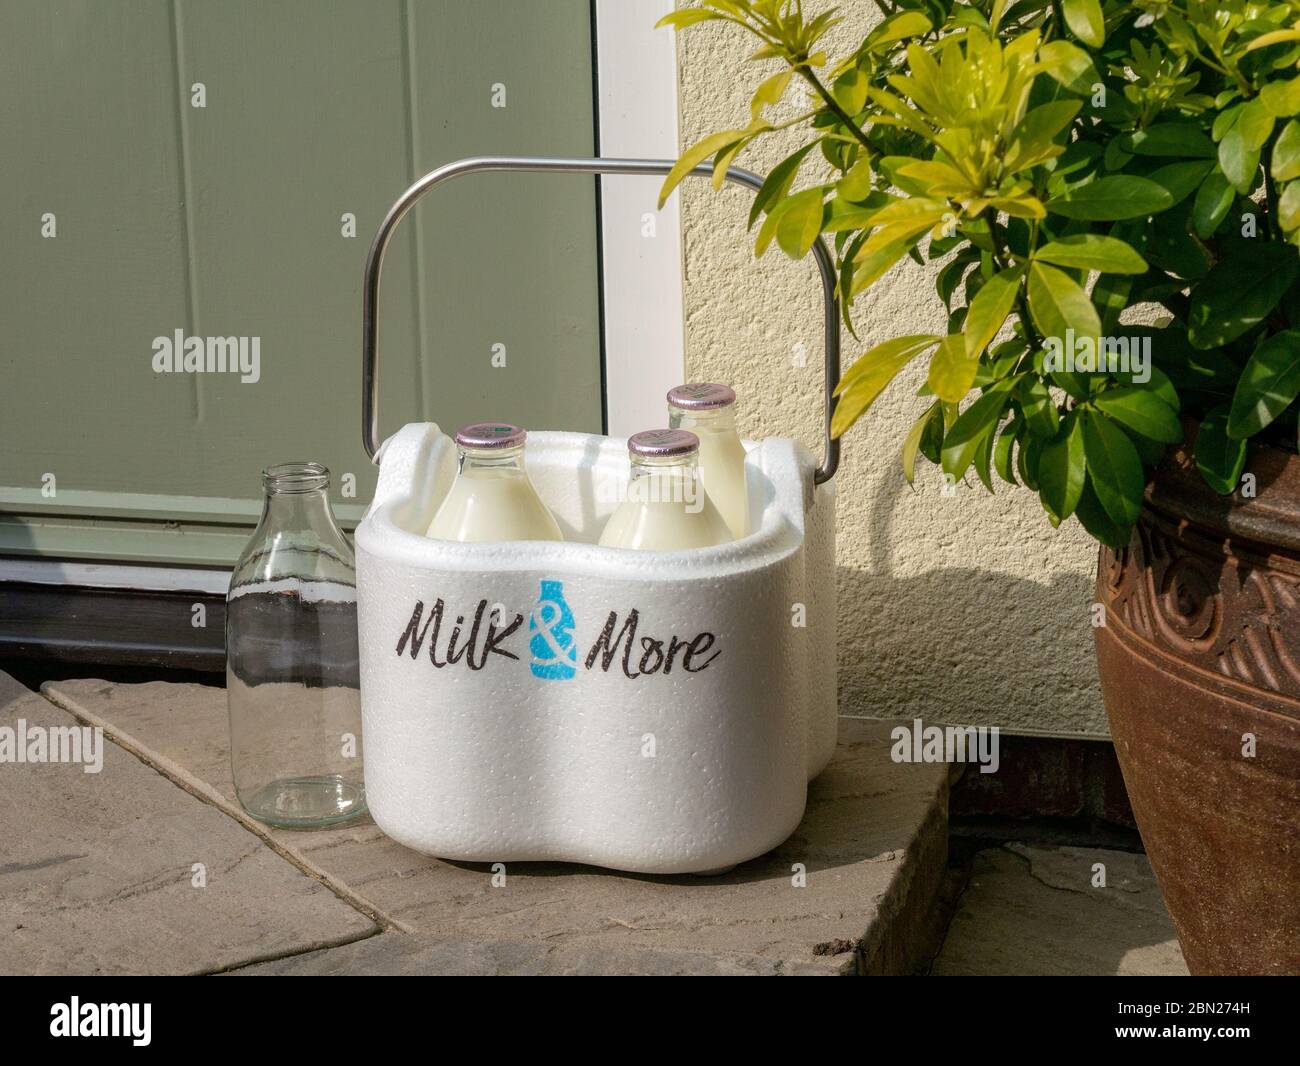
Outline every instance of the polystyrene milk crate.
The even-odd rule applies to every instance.
[[[807,782],[829,762],[836,735],[834,492],[829,483],[813,489],[814,460],[797,442],[777,438],[748,446],[746,468],[753,532],[742,540],[690,551],[644,553],[595,545],[628,471],[626,441],[582,434],[531,432],[524,454],[528,472],[567,540],[463,545],[422,535],[455,476],[455,444],[433,424],[408,425],[384,445],[375,502],[356,532],[365,780],[370,813],[385,833],[406,846],[444,858],[471,861],[565,860],[640,872],[674,873],[724,868],[776,847],[803,817]],[[553,633],[565,607],[572,618],[558,642]]]
[[[529,432],[524,454],[528,473],[565,534],[563,542],[456,543],[423,535],[456,474],[455,443],[434,424],[410,424],[378,447],[378,304],[381,263],[393,231],[421,196],[446,179],[483,170],[665,174],[673,161],[481,158],[450,163],[411,185],[382,222],[367,260],[363,314],[363,440],[381,469],[374,499],[356,532],[365,786],[370,811],[383,832],[412,849],[460,861],[570,861],[644,873],[712,872],[758,856],[783,842],[803,818],[808,782],[827,765],[837,740],[834,540],[836,443],[826,434],[823,468],[792,439],[745,444],[751,533],[739,541],[687,551],[645,553],[595,544],[630,475],[625,440],[575,433]],[[820,241],[813,245],[825,292],[827,427],[840,364],[833,261]],[[756,190],[763,179],[733,167],[728,179]]]

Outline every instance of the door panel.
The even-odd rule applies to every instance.
[[[389,0],[97,0],[19,0],[0,9],[0,136],[11,151],[0,173],[0,382],[0,553],[228,564],[258,510],[260,468],[287,459],[316,458],[336,473],[331,493],[344,520],[358,517],[375,475],[359,444],[360,287],[368,243],[388,206],[416,176],[456,157],[478,153],[593,155],[591,32],[587,0]],[[447,425],[491,416],[537,428],[601,429],[595,183],[582,177],[486,175],[442,186],[402,225],[385,263],[381,325],[382,433],[421,417]],[[153,339],[186,336],[260,338],[260,378],[247,384],[231,373],[155,373]],[[41,236],[44,213],[57,216],[57,237]],[[205,107],[191,106],[194,84],[202,83]],[[494,345],[504,345],[505,367],[493,367]],[[355,215],[355,236],[344,236],[344,214]],[[355,478],[355,496],[343,495],[345,473]]]

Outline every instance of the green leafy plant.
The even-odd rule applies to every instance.
[[[834,9],[805,16],[802,0],[703,0],[660,21],[680,29],[718,21],[746,30],[760,42],[751,59],[779,64],[753,91],[749,125],[708,135],[684,153],[662,187],[661,200],[696,166],[712,159],[715,187],[729,165],[758,140],[788,128],[805,133],[799,148],[771,170],[750,211],[757,255],[775,246],[798,259],[824,234],[835,248],[840,302],[851,331],[853,301],[905,258],[940,263],[936,286],[948,313],[947,333],[892,337],[870,348],[844,373],[832,430],[837,437],[863,416],[892,380],[916,359],[929,360],[922,409],[903,444],[903,473],[912,482],[918,454],[958,479],[972,471],[991,492],[994,476],[1037,492],[1053,526],[1073,516],[1098,540],[1117,547],[1127,544],[1150,469],[1193,426],[1196,461],[1208,483],[1223,494],[1237,489],[1251,438],[1295,448],[1300,384],[1300,52],[1300,2],[1247,3],[1242,0],[985,0],[876,0],[883,18],[850,54],[832,58],[824,42],[840,20]],[[783,121],[773,117],[801,82],[809,105]],[[1125,310],[1153,307],[1147,326],[1119,323]]]

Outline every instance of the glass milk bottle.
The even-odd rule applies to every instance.
[[[700,440],[693,432],[666,428],[637,433],[628,440],[631,471],[626,500],[611,514],[598,543],[603,546],[658,551],[668,551],[712,546],[732,540],[728,526],[700,484],[697,462]]]
[[[251,816],[270,825],[293,828],[314,828],[341,822],[364,813],[354,551],[334,519],[327,496],[329,470],[316,463],[288,463],[268,468],[262,475],[265,498],[261,520],[233,571],[226,606],[227,688],[233,776],[239,803]]]
[[[711,383],[696,383],[676,386],[667,395],[671,427],[688,430],[699,436],[699,470],[706,492],[728,525],[733,538],[740,539],[749,533],[748,502],[744,464],[746,454],[735,427],[735,392],[726,385]]]
[[[427,537],[465,542],[536,540],[563,540],[562,534],[553,516],[541,499],[525,470],[523,456],[526,432],[513,424],[488,422],[463,426],[455,435],[459,456],[457,477],[428,527]]]

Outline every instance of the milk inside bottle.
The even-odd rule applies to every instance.
[[[457,477],[426,531],[428,537],[465,542],[536,540],[563,540],[560,529],[526,473],[523,457],[526,434],[522,428],[508,423],[485,422],[467,425],[458,430],[455,437],[459,455]]]
[[[671,428],[687,429],[700,439],[698,466],[701,478],[708,495],[728,525],[733,538],[740,539],[749,533],[748,500],[744,467],[745,453],[735,426],[735,393],[729,386],[713,383],[695,383],[676,386],[667,395]]]
[[[658,551],[668,551],[711,546],[732,540],[729,529],[699,481],[697,461],[700,439],[692,432],[673,428],[636,433],[628,441],[631,469],[626,500],[611,514],[598,543],[603,546]]]

